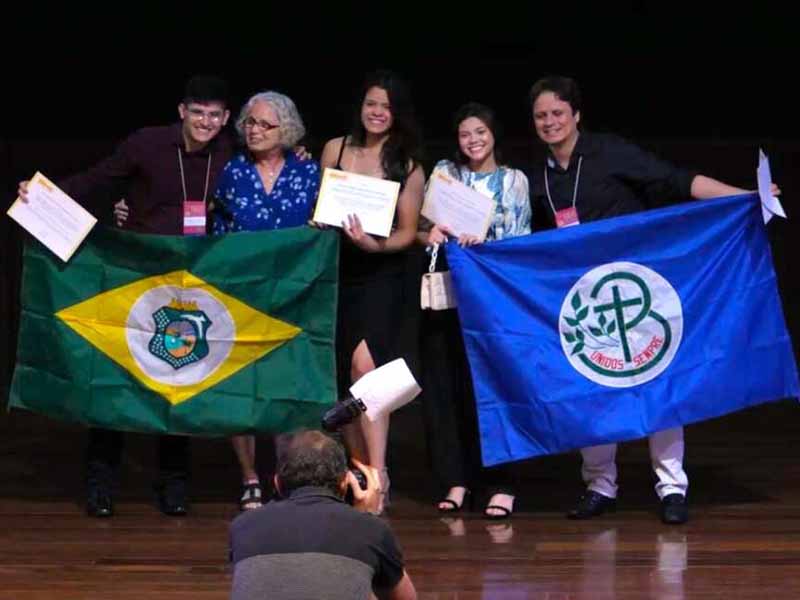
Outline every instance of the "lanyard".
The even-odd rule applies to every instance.
[[[573,191],[572,208],[574,209],[576,205],[577,194],[583,156],[580,156],[578,162],[577,171]],[[554,215],[557,213],[550,194],[547,170],[548,170],[546,161],[545,163],[544,170],[544,178],[546,194],[548,200]]]
[[[184,201],[185,203],[187,200],[187,195],[185,177],[184,169],[182,159],[182,154],[180,146],[177,149],[178,157]],[[203,202],[206,202],[208,188],[210,175],[211,153],[209,152],[206,175],[205,178],[205,185],[203,197]]]

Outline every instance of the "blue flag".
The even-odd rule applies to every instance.
[[[634,439],[665,429],[711,418],[761,403],[800,395],[797,369],[779,298],[771,253],[756,194],[695,202],[462,249],[452,242],[447,246],[465,344],[474,382],[484,465],[491,465],[598,444]]]

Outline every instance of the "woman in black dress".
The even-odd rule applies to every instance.
[[[393,228],[386,239],[363,232],[358,215],[349,215],[347,222],[342,223],[342,240],[340,262],[339,320],[337,331],[337,363],[340,392],[344,393],[351,384],[373,369],[400,356],[395,346],[403,325],[403,302],[420,300],[409,298],[403,282],[405,263],[404,251],[414,243],[424,186],[424,173],[419,161],[420,140],[407,86],[392,72],[379,71],[366,79],[351,134],[327,141],[321,159],[321,166],[396,181],[401,184]],[[345,441],[352,456],[379,470],[384,498],[389,486],[386,459],[389,420],[387,416],[372,423],[363,415],[360,420],[344,429]]]

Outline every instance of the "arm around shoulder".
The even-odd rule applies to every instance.
[[[697,175],[692,179],[691,186],[691,196],[695,199],[707,199],[748,193],[748,191],[737,187],[732,186],[712,178],[701,175]]]

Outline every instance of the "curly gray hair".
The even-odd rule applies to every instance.
[[[236,121],[235,126],[238,133],[244,140],[244,121],[249,115],[254,104],[259,101],[270,105],[276,112],[280,126],[281,144],[287,148],[293,148],[305,134],[305,127],[294,102],[286,95],[272,91],[256,93],[244,105]]]

